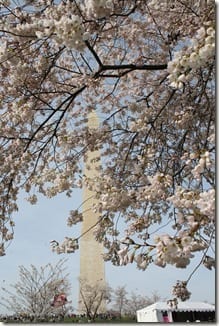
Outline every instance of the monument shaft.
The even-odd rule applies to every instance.
[[[83,218],[82,227],[81,231],[82,235],[80,242],[80,279],[84,281],[91,286],[95,287],[95,285],[100,284],[105,285],[105,274],[103,256],[102,258],[103,250],[103,245],[97,242],[93,234],[94,230],[94,225],[96,225],[100,214],[93,211],[93,205],[97,203],[97,199],[94,198],[94,193],[86,187],[84,187],[83,192]],[[95,178],[99,174],[98,170],[100,166],[100,154],[98,150],[88,152],[87,156],[87,160],[84,167],[84,175],[89,178]],[[88,116],[88,127],[92,129],[93,128],[98,128],[98,119],[96,114],[93,110]],[[79,293],[79,305],[78,309],[82,313],[84,304]],[[99,312],[105,312],[105,302],[103,302],[100,307]]]

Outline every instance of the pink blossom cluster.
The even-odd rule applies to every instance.
[[[112,12],[113,8],[113,1],[111,0],[87,0],[84,6],[84,10],[87,12],[90,17],[102,18],[108,15]]]
[[[191,292],[188,291],[187,286],[187,282],[185,281],[177,281],[176,285],[173,288],[172,294],[178,298],[182,300],[180,301],[185,301],[189,299],[191,295]]]
[[[197,32],[194,38],[190,40],[191,44],[188,48],[181,50],[175,52],[173,60],[168,63],[168,70],[169,74],[168,78],[172,87],[177,88],[183,88],[184,83],[191,81],[192,77],[191,71],[194,69],[198,69],[203,66],[206,62],[214,60],[215,54],[215,28],[211,25],[212,21],[207,21]]]
[[[156,236],[155,241],[156,245],[157,257],[155,261],[155,264],[159,266],[164,267],[167,265],[165,264],[171,264],[177,266],[175,267],[184,268],[190,263],[190,258],[193,258],[193,255],[191,254],[192,248],[193,238],[190,236],[186,235],[180,238],[171,238],[169,235],[165,234],[164,235]]]
[[[58,243],[58,242],[54,240],[50,241],[51,245],[52,251],[58,253],[56,254],[68,253],[72,253],[76,251],[79,247],[77,239],[74,239],[69,237],[65,237],[62,243]]]
[[[68,218],[67,225],[70,226],[71,226],[78,223],[78,222],[82,222],[83,220],[83,214],[78,212],[78,210],[71,210],[70,212],[70,216]]]

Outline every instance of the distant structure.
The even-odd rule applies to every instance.
[[[105,273],[104,262],[102,257],[103,251],[103,245],[96,241],[93,234],[94,228],[92,228],[98,221],[99,214],[93,212],[92,207],[93,204],[97,203],[97,201],[94,197],[94,193],[85,187],[84,186],[83,193],[83,220],[82,225],[81,234],[84,234],[80,240],[80,279],[86,281],[87,284],[94,286],[100,282],[105,286]],[[90,151],[88,154],[87,161],[84,168],[84,175],[88,177],[94,177],[98,175],[98,169],[100,166],[100,151]],[[99,124],[98,118],[94,110],[89,113],[88,118],[88,127],[91,129],[98,128]],[[80,296],[80,290],[79,295],[78,312],[81,313],[84,306],[83,301]],[[105,302],[100,306],[99,312],[105,312],[106,308]],[[89,163],[89,168],[86,167]]]

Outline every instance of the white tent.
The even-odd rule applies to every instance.
[[[176,307],[172,307],[166,302],[157,302],[142,309],[137,311],[137,322],[173,322],[174,320],[173,316],[174,314],[179,316],[181,314],[181,322],[183,318],[187,318],[183,321],[191,321],[189,318],[193,313],[193,317],[201,313],[213,313],[215,312],[215,306],[207,303],[201,302],[192,302],[186,301],[188,302],[178,302]],[[208,317],[208,316],[205,314],[204,318]],[[212,315],[210,315],[209,318],[212,318]],[[187,312],[187,314],[184,313]]]

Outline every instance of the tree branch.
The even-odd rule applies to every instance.
[[[152,65],[154,64],[149,65],[143,64],[144,65],[130,64],[124,64],[122,65],[104,65],[101,67],[101,71],[112,70],[119,70],[130,69],[130,71],[135,70],[163,70],[167,69],[167,64],[162,64]]]

